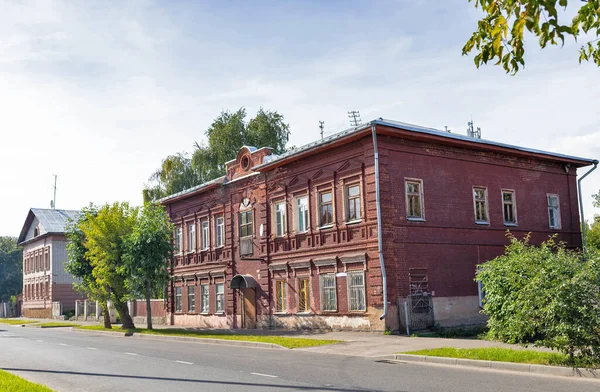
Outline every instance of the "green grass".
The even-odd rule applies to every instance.
[[[276,344],[290,349],[310,347],[340,343],[340,340],[332,340],[301,338],[274,336],[236,334],[231,332],[200,331],[181,329],[157,329],[153,330],[141,329],[127,330],[129,332],[152,335],[171,336],[180,336],[197,338],[241,341],[258,342]],[[78,329],[91,330],[108,331],[101,325],[95,325],[93,326],[83,326]],[[112,332],[125,332],[125,331],[113,326]]]
[[[35,325],[38,326],[42,328],[49,328],[68,327],[78,327],[81,325],[79,324],[72,323],[66,322],[50,322],[46,323],[43,323]]]
[[[42,385],[33,383],[12,374],[4,371],[0,370],[0,391],[7,392],[54,392],[49,388]]]
[[[445,348],[428,349],[415,351],[405,352],[404,354],[422,355],[427,356],[444,357],[505,362],[546,365],[559,366],[568,366],[568,356],[563,354],[550,352],[544,352],[529,350],[518,350],[506,348],[487,348],[461,349],[445,347]]]
[[[486,339],[486,335],[489,329],[485,326],[475,326],[471,327],[460,327],[440,328],[436,328],[431,331],[419,332],[414,333],[410,336],[415,337],[429,337],[438,338],[461,339],[477,339],[484,340]]]
[[[34,324],[39,322],[37,321],[30,320],[14,319],[0,319],[0,323],[3,323],[11,325]]]

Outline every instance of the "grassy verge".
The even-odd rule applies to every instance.
[[[443,328],[437,328],[432,331],[420,332],[415,332],[410,336],[417,337],[429,337],[438,338],[461,339],[474,339],[485,340],[488,329],[486,326],[476,326],[472,327],[465,327]]]
[[[241,341],[258,342],[276,344],[290,349],[311,347],[339,343],[339,340],[330,340],[303,338],[272,336],[252,335],[238,334],[227,332],[203,331],[180,329],[157,329],[153,330],[141,329],[134,329],[127,332],[153,335],[172,336],[180,336],[197,338]],[[88,326],[79,327],[79,329],[88,330],[108,331],[100,325]],[[125,332],[125,331],[113,326],[112,332]]]
[[[558,366],[570,366],[568,363],[568,356],[560,353],[534,351],[532,350],[519,350],[504,348],[485,348],[465,349],[449,348],[445,348],[427,349],[423,350],[413,351],[402,353],[407,354],[431,356],[456,358],[505,362]],[[576,366],[581,367],[577,363]]]
[[[0,370],[0,391],[7,392],[54,392],[49,388],[39,384],[33,383],[12,374],[4,371]]]
[[[35,325],[38,326],[42,328],[50,328],[69,327],[78,327],[81,325],[79,324],[72,323],[66,322],[50,322],[46,323],[43,323]]]
[[[32,324],[34,324],[38,322],[36,321],[31,320],[11,319],[0,319],[0,323],[2,323],[12,325]]]

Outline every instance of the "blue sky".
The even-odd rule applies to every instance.
[[[461,48],[474,29],[479,13],[468,0],[426,1],[212,1],[55,2],[0,0],[0,164],[5,192],[0,192],[0,235],[17,235],[30,207],[47,207],[52,196],[52,174],[58,174],[57,208],[76,209],[88,204],[124,200],[139,205],[143,183],[166,155],[184,150],[191,151],[194,141],[204,141],[204,131],[222,109],[235,110],[243,105],[251,116],[260,107],[281,112],[292,129],[290,145],[302,145],[319,137],[318,120],[324,120],[327,133],[348,127],[347,110],[360,109],[363,120],[382,117],[463,133],[471,115],[487,139],[593,158],[600,157],[600,88],[600,68],[576,62],[578,45],[568,40],[564,48],[553,47],[542,51],[532,43],[527,45],[526,68],[513,78],[497,67],[475,68],[471,57],[461,57]],[[590,195],[600,189],[600,174],[593,173],[583,184],[587,216],[593,216]]]

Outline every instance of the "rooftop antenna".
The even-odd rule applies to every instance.
[[[319,121],[319,125],[321,138],[322,140],[324,136],[324,121]]]
[[[355,127],[361,124],[360,112],[356,110],[351,110],[353,111],[348,111],[348,116],[350,120],[350,125],[354,127]]]
[[[56,194],[57,186],[56,188],[57,180],[57,175],[54,175],[54,187],[53,185],[54,192],[53,199],[50,203],[51,209],[55,209],[56,207]]]
[[[445,126],[445,130],[447,133],[451,133],[451,130],[449,130],[447,125]]]
[[[481,139],[481,129],[479,126],[475,131],[473,120],[472,120],[467,123],[468,125],[467,132],[467,136],[477,139]]]

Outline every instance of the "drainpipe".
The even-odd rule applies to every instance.
[[[579,204],[581,219],[582,241],[582,246],[584,257],[585,259],[586,241],[586,223],[584,217],[584,212],[582,200],[581,181],[593,171],[597,168],[599,161],[594,159],[594,167],[584,174],[578,181],[578,194]]]
[[[382,221],[381,216],[380,193],[379,168],[379,161],[376,130],[376,125],[374,122],[371,124],[374,150],[375,179],[376,197],[377,223],[378,245],[378,252],[382,276],[383,294],[383,314],[379,317],[382,321],[387,315],[388,310],[387,291],[387,280],[382,245]]]

